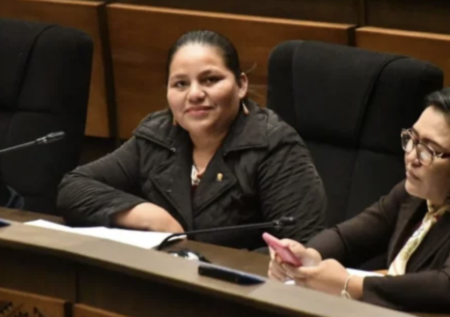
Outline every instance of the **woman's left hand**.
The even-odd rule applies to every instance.
[[[338,261],[331,259],[322,261],[319,265],[312,267],[304,267],[296,268],[288,264],[281,264],[287,275],[295,280],[296,284],[316,290],[336,295],[340,295],[344,287],[344,285],[349,274],[345,268]],[[353,299],[359,299],[362,295],[362,284],[363,278],[358,276],[353,276],[349,282],[348,289],[347,288]],[[352,287],[350,287],[350,282],[352,283]]]

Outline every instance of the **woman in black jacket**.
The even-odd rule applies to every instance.
[[[304,242],[324,227],[326,200],[322,183],[303,142],[294,129],[283,122],[270,110],[261,108],[246,98],[248,83],[247,77],[240,69],[238,54],[230,41],[219,34],[209,31],[193,31],[182,36],[169,51],[167,67],[167,97],[169,109],[149,115],[136,129],[132,138],[113,153],[66,175],[59,187],[58,205],[66,221],[72,225],[91,225],[116,226],[144,230],[175,232],[275,220],[283,216],[294,216],[297,222],[294,226],[272,231],[275,235]],[[200,241],[240,248],[254,249],[264,245],[259,230],[231,233],[219,233],[197,236]]]

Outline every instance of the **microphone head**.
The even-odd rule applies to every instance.
[[[279,219],[274,221],[274,225],[277,227],[281,227],[290,226],[295,224],[295,218],[293,217],[283,217]]]
[[[65,136],[65,132],[61,131],[57,132],[55,132],[49,133],[46,137],[48,141],[48,142],[52,142],[60,140],[64,138]]]
[[[65,137],[65,132],[61,131],[57,132],[54,132],[50,133],[45,136],[38,139],[36,141],[37,144],[47,144],[61,140]]]

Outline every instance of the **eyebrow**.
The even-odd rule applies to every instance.
[[[174,80],[186,78],[188,76],[181,74],[176,74],[172,76],[170,76],[169,80]]]
[[[213,74],[220,74],[220,71],[215,69],[209,69],[202,71],[200,74],[201,76]]]
[[[212,74],[222,75],[222,73],[217,69],[206,69],[199,73],[199,76],[206,76]],[[185,78],[189,76],[182,74],[181,74],[176,74],[172,76],[169,78],[172,79]]]
[[[428,143],[432,144],[440,148],[439,150],[442,151],[444,151],[444,147],[442,146],[438,143],[430,139],[426,138],[421,138],[420,135],[414,127],[412,129],[414,133],[418,136],[420,140],[425,142]]]

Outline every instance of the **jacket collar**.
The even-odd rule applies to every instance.
[[[412,234],[416,227],[423,218],[426,211],[426,201],[412,196],[401,205],[397,223],[397,227],[392,238],[392,242],[388,256],[388,265],[390,265]],[[407,272],[416,272],[426,268],[426,263],[439,251],[441,247],[450,237],[450,212],[447,212],[439,219],[437,223],[433,226],[417,249],[411,256],[407,264]]]
[[[222,195],[235,185],[236,179],[224,160],[227,153],[245,149],[267,147],[268,143],[265,130],[267,118],[267,113],[252,103],[248,105],[250,112],[247,116],[241,111],[231,126],[223,144],[211,160],[199,186],[193,201],[191,195],[190,175],[192,163],[192,146],[187,132],[180,127],[173,125],[172,116],[169,110],[162,111],[149,115],[135,131],[134,135],[159,145],[173,153],[168,160],[155,167],[150,177],[154,184],[170,203],[181,218],[176,218],[184,222],[185,229],[190,230],[194,229],[193,217],[200,213]],[[219,180],[218,174],[222,174]]]
[[[222,147],[222,152],[224,156],[231,152],[245,149],[267,147],[268,143],[266,129],[267,114],[253,102],[249,102],[247,106],[249,110],[249,114],[245,115],[241,109],[234,123],[230,127],[229,131]],[[179,126],[174,126],[171,111],[167,109],[152,114],[145,118],[133,133],[135,136],[143,138],[158,144],[170,150],[176,148],[180,141],[185,139],[187,132]]]
[[[411,196],[410,197],[408,193],[408,198],[403,202],[402,202],[400,206],[395,230],[394,230],[390,246],[388,253],[388,259],[389,265],[395,258],[403,246],[405,242],[409,239],[412,230],[417,224],[422,215],[425,212],[424,207],[425,201],[419,198]]]
[[[450,213],[446,212],[443,216],[441,216],[437,222],[430,230],[425,238],[422,242],[424,245],[419,247],[412,255],[408,263],[407,268],[409,272],[416,272],[425,269],[430,262],[429,260],[438,253],[450,237]]]

